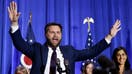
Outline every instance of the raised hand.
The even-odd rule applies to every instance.
[[[121,28],[120,26],[121,24],[120,20],[116,20],[116,21],[112,27],[110,31],[110,32],[106,37],[107,40],[111,40],[114,36],[115,37],[119,30],[120,32]]]
[[[121,30],[121,26],[120,28],[121,23],[120,20],[116,20],[116,21],[111,29],[109,34],[113,37],[116,35],[119,30]]]
[[[10,6],[8,8],[9,17],[12,24],[13,25],[18,25],[18,19],[20,15],[20,12],[17,12],[17,6],[16,2],[12,1],[10,4]]]

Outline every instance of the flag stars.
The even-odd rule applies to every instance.
[[[92,39],[89,38],[88,40],[90,41]]]
[[[90,46],[90,43],[88,43],[88,46]]]
[[[31,39],[30,42],[31,43],[34,41]]]
[[[93,40],[90,41],[93,42]]]
[[[91,36],[91,33],[89,33],[89,36]]]
[[[91,63],[92,62],[95,60],[91,59]]]
[[[85,64],[83,61],[82,65],[84,66]]]

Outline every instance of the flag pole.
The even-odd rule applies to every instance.
[[[32,13],[30,11],[29,16],[29,24],[31,24],[32,20]]]

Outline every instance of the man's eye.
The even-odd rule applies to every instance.
[[[51,31],[50,33],[55,33]]]

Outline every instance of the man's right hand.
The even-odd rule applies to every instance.
[[[16,2],[12,1],[10,4],[10,6],[8,8],[9,17],[11,22],[12,26],[15,25],[13,26],[18,25],[18,19],[20,15],[20,12],[17,12],[17,6]]]

